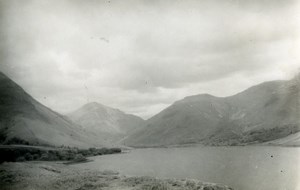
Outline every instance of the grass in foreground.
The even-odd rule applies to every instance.
[[[205,183],[198,180],[188,179],[160,179],[152,177],[128,177],[120,175],[116,172],[110,171],[105,171],[101,172],[96,170],[82,170],[82,169],[52,162],[26,162],[22,163],[5,163],[0,166],[0,184],[2,184],[1,189],[6,190],[16,190],[20,189],[25,190],[29,190],[33,189],[38,190],[40,189],[45,190],[64,190],[68,189],[77,190],[102,190],[154,190],[232,190],[232,188],[223,185],[219,185],[211,183]]]

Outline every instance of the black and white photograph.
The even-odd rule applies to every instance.
[[[0,190],[300,190],[300,0],[0,0]]]

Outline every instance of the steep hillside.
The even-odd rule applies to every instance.
[[[68,115],[69,118],[76,123],[82,126],[82,128],[88,131],[92,132],[98,135],[108,141],[113,141],[111,142],[117,141],[125,137],[130,134],[137,129],[142,127],[144,124],[144,120],[136,116],[129,114],[127,114],[117,109],[111,108],[95,102],[93,102],[85,105],[80,108],[76,111]]]
[[[40,144],[47,145],[52,145],[59,146],[63,145],[68,146],[75,146],[84,147],[104,145],[103,141],[93,134],[86,133],[79,127],[63,116],[53,111],[36,101],[19,86],[2,73],[0,71],[0,140],[1,144],[7,144],[18,143],[40,145]]]
[[[282,138],[299,131],[300,105],[300,77],[298,76],[289,81],[278,81],[266,82],[248,89],[240,93],[233,96],[221,98],[205,94],[187,97],[182,100],[178,101],[158,114],[148,120],[146,127],[138,131],[124,140],[124,143],[130,146],[156,146],[173,145],[191,143],[199,143],[211,145],[234,145],[264,142]]]
[[[300,146],[300,132],[296,132],[298,133],[291,134],[285,137],[278,139],[266,142],[265,144],[268,145],[285,146]]]

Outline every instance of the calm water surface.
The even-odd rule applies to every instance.
[[[118,171],[122,174],[129,176],[152,176],[166,178],[189,178],[198,179],[202,181],[218,183],[224,184],[232,187],[237,190],[300,190],[300,148],[264,147],[253,146],[249,147],[199,147],[167,148],[139,149],[132,150],[128,153],[93,157],[94,162],[75,165],[72,167],[77,167],[104,170],[114,170]]]

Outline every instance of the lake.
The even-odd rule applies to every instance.
[[[132,150],[128,153],[120,154],[108,155],[93,157],[94,162],[85,163],[72,166],[73,167],[104,170],[113,170],[118,171],[122,174],[129,176],[152,176],[166,178],[191,178],[203,181],[223,184],[232,187],[236,190],[296,190],[300,189],[300,148],[292,148],[257,146],[248,146],[246,147],[192,147],[170,148],[159,148],[137,149]]]

